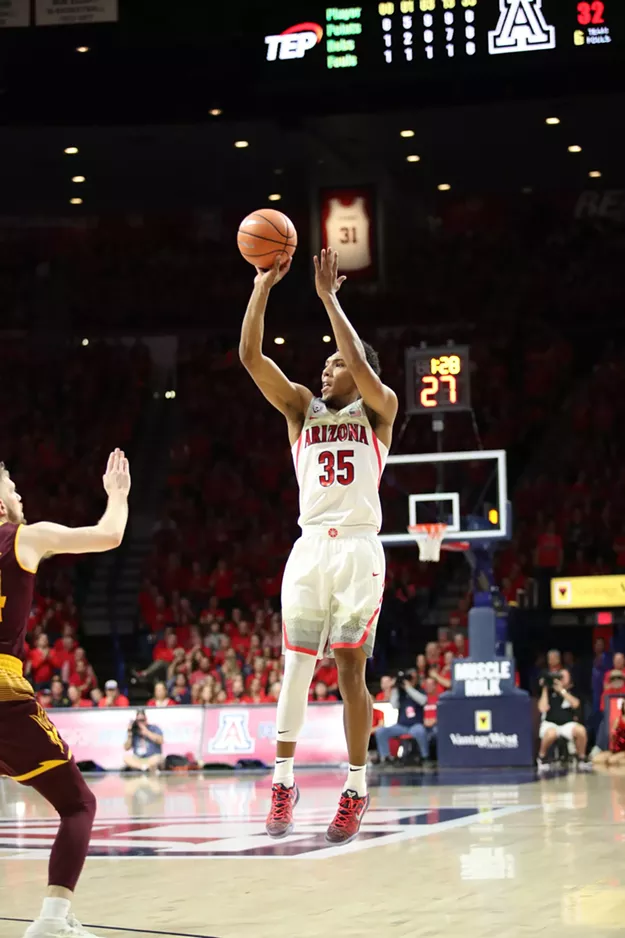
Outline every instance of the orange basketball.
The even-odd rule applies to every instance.
[[[270,269],[276,258],[280,256],[280,263],[286,262],[287,258],[293,255],[297,246],[297,233],[291,220],[282,212],[272,209],[262,209],[251,213],[240,223],[237,236],[238,247],[243,257],[251,264],[263,269]]]

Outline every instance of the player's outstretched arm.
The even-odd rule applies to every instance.
[[[50,522],[41,522],[21,527],[16,544],[18,561],[24,569],[35,573],[39,563],[44,557],[56,554],[71,553],[77,554],[108,551],[120,545],[124,534],[128,517],[128,498],[131,482],[128,458],[117,448],[109,457],[103,483],[108,499],[107,509],[99,522],[95,526],[72,528]]]
[[[337,292],[347,277],[338,275],[338,253],[329,248],[321,251],[321,257],[314,256],[316,290],[328,314],[338,349],[357,386],[359,392],[364,402],[385,424],[392,426],[398,410],[398,403],[396,393],[384,384],[368,363],[361,340],[345,314],[337,298]]]
[[[240,360],[268,401],[289,419],[305,414],[312,398],[312,394],[308,389],[289,380],[275,362],[263,354],[264,319],[269,293],[272,287],[282,279],[290,268],[291,259],[280,268],[278,258],[269,272],[257,268],[254,286],[243,321],[239,350]]]

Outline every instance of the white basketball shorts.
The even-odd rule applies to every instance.
[[[542,721],[539,730],[539,738],[542,740],[548,731],[555,730],[557,733],[557,737],[564,739],[569,742],[573,740],[573,732],[578,723],[574,721],[572,721],[562,725],[558,725],[548,721]]]
[[[283,648],[319,657],[332,654],[335,648],[363,648],[368,657],[372,655],[385,581],[385,557],[381,542],[371,528],[314,526],[305,529],[293,548],[285,568],[282,587]]]

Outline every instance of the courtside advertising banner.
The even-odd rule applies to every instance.
[[[148,723],[159,727],[164,735],[163,755],[190,755],[202,763],[218,763],[234,765],[241,759],[255,759],[271,765],[275,759],[276,705],[271,705],[210,707],[180,706],[164,708],[146,708]],[[124,745],[129,724],[136,716],[135,708],[51,709],[49,715],[72,751],[76,761],[92,761],[106,770],[118,770],[123,767]],[[298,743],[298,764],[315,765],[341,764],[347,759],[342,719],[342,705],[331,704],[309,704],[306,725]]]
[[[0,28],[26,27],[30,25],[30,0],[3,0],[0,3]]]
[[[36,22],[37,26],[80,25],[104,22],[116,22],[118,18],[118,0],[36,0],[35,8]]]

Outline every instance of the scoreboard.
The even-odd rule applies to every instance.
[[[405,357],[406,387],[406,414],[434,414],[445,412],[466,411],[471,409],[470,381],[470,362],[468,346],[447,345],[443,347],[410,348],[406,350]]]
[[[373,75],[424,78],[443,68],[449,75],[515,73],[528,68],[556,66],[564,70],[591,63],[625,60],[625,0],[472,0],[365,0],[360,4],[324,4],[314,0],[296,0],[288,14],[267,11],[265,35],[260,40],[266,74],[289,81],[343,75],[363,80]]]

